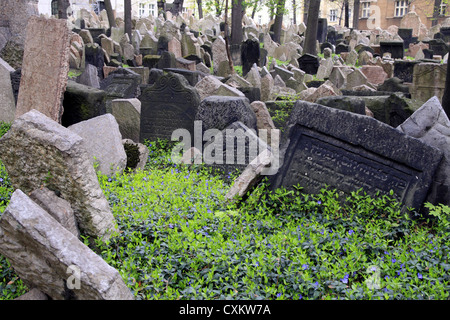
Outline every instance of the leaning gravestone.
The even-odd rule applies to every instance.
[[[141,103],[136,97],[131,99],[118,99],[112,100],[112,114],[116,119],[119,126],[120,133],[122,134],[122,139],[130,139],[135,142],[139,142],[140,126]]]
[[[281,167],[277,174],[272,177],[271,184],[272,189],[280,187],[291,188],[298,183],[306,193],[319,193],[326,185],[337,190],[341,195],[348,194],[361,188],[369,195],[389,195],[393,189],[393,196],[405,206],[420,209],[429,189],[434,173],[442,158],[442,152],[402,133],[395,129],[372,118],[303,101],[297,101],[287,124],[286,143],[281,151]]]
[[[60,122],[62,114],[61,102],[67,83],[67,77],[69,69],[69,32],[66,20],[54,19],[49,19],[34,16],[29,19],[27,27],[27,35],[25,43],[21,80],[15,116],[16,118],[32,109],[36,109],[55,121]]]
[[[15,112],[15,100],[13,91],[12,86],[10,73],[15,71],[10,65],[0,58],[0,121],[8,122],[12,122],[14,120]]]
[[[316,75],[320,64],[318,60],[318,57],[313,55],[308,54],[304,54],[297,60],[299,65],[299,68],[305,72],[312,75]]]
[[[156,81],[154,85],[146,87],[139,98],[141,102],[140,143],[147,139],[151,141],[158,139],[170,139],[174,130],[179,129],[187,129],[193,137],[194,131],[194,119],[197,112],[197,108],[200,103],[200,98],[196,89],[189,85],[186,79],[181,75],[169,72],[168,74],[159,77]]]
[[[440,149],[444,154],[444,158],[436,171],[431,187],[426,200],[436,205],[439,203],[449,206],[450,204],[450,122],[437,97],[435,96],[431,98],[403,123],[397,127],[398,130],[408,135],[418,139],[429,145]]]
[[[123,281],[119,272],[107,264],[103,259],[84,244],[73,234],[65,228],[47,212],[20,190],[16,190],[12,195],[10,203],[1,217],[0,222],[0,253],[8,259],[20,278],[29,288],[37,288],[55,300],[133,300],[133,295]]]
[[[32,110],[14,120],[10,130],[0,139],[0,157],[5,166],[14,188],[19,189],[27,193],[34,191],[42,185],[59,194],[69,203],[74,211],[80,231],[92,236],[109,238],[113,231],[117,230],[115,219],[111,212],[108,202],[101,189],[91,160],[84,145],[84,140],[79,136],[36,110]]]
[[[117,172],[122,173],[126,166],[127,157],[122,142],[122,136],[120,132],[118,123],[113,115],[109,113],[84,121],[75,124],[68,127],[68,129],[74,132],[84,139],[84,145],[90,156],[93,163],[94,163],[94,158],[98,165],[97,170],[106,175],[111,176],[115,175]]]

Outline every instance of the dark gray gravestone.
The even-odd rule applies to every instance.
[[[214,135],[214,137],[205,136],[206,141],[203,146],[204,163],[218,174],[225,176],[236,171],[242,172],[248,165],[252,161],[263,151],[270,148],[264,141],[259,138],[256,131],[249,128],[240,121],[236,121]]]
[[[320,42],[318,43],[322,43],[326,41],[327,33],[327,19],[325,18],[320,18],[318,19],[317,34],[317,40]]]
[[[20,84],[21,76],[21,68],[19,68],[14,71],[10,73],[12,89],[13,89],[13,93],[15,100],[16,105],[17,103],[17,101]]]
[[[329,42],[325,42],[320,45],[321,53],[323,54],[325,48],[327,48],[331,49],[332,53],[334,50],[334,49],[333,45]]]
[[[327,40],[327,41],[333,45],[336,45],[337,35],[337,31],[332,27],[328,27]]]
[[[170,140],[174,130],[179,129],[187,129],[193,138],[194,134],[194,120],[200,100],[198,92],[187,81],[182,75],[169,72],[168,74],[159,77],[153,85],[145,88],[139,98],[141,102],[141,121],[140,142],[144,142],[145,138],[151,141],[157,140],[157,138]]]
[[[343,52],[349,52],[349,46],[347,44],[340,42],[342,43],[337,44],[335,49],[335,53],[338,54],[342,53]]]
[[[380,41],[380,55],[383,56],[383,54],[387,52],[391,53],[391,57],[394,59],[403,59],[404,53],[404,41],[392,40],[390,41]]]
[[[76,123],[83,121],[102,115],[106,113],[106,92],[95,88],[74,82],[69,80],[66,87],[64,94],[63,106],[64,110],[61,120],[61,123],[65,128]]]
[[[443,40],[447,43],[450,42],[450,27],[442,27],[440,28],[440,32],[443,36]]]
[[[241,56],[242,70],[243,76],[246,76],[247,74],[255,63],[259,66],[260,54],[260,45],[258,41],[253,39],[249,39],[247,40],[241,44]]]
[[[163,70],[167,72],[171,72],[179,74],[184,76],[191,86],[195,86],[198,82],[201,74],[200,71],[193,71],[185,69],[177,68],[164,68]]]
[[[314,75],[316,74],[320,64],[317,56],[316,56],[309,54],[304,54],[297,60],[299,65],[299,68],[305,72],[309,74]]]
[[[198,108],[198,111],[194,119],[197,120],[202,121],[202,128],[203,132],[209,129],[214,129],[223,130],[228,126],[237,121],[239,121],[251,129],[256,129],[257,118],[249,103],[249,100],[245,97],[217,96],[209,96],[202,100]]]
[[[103,80],[104,54],[102,50],[101,46],[96,43],[92,44],[86,44],[85,47],[85,64],[89,64],[94,65],[97,69],[99,78]]]
[[[412,37],[413,39],[412,33],[413,35],[413,29],[405,28],[399,28],[397,34],[402,38],[404,42],[405,48],[408,48],[410,43],[412,43]]]
[[[322,105],[333,108],[347,111],[363,115],[365,115],[365,102],[362,98],[347,96],[326,96],[328,97],[323,97],[316,100],[316,103]]]
[[[299,184],[305,193],[319,193],[326,185],[337,190],[343,196],[362,188],[368,195],[389,195],[393,191],[393,196],[405,206],[420,209],[427,194],[435,171],[443,156],[441,151],[403,133],[372,118],[303,101],[297,101],[288,121],[287,139],[281,151],[281,166],[277,174],[271,177],[271,188],[290,187]]]
[[[396,60],[394,63],[394,77],[396,77],[403,81],[408,83],[412,83],[413,81],[413,75],[414,65],[420,62],[418,61],[412,61]]]
[[[142,80],[142,76],[126,68],[120,68],[110,73],[105,79],[100,82],[100,89],[105,91],[107,95],[106,102],[106,111],[111,114],[111,101],[115,99],[122,99],[135,98],[140,94],[139,86]]]
[[[428,42],[429,46],[429,49],[433,51],[434,55],[439,55],[442,57],[444,57],[449,51],[448,45],[446,43],[443,39],[433,39]]]

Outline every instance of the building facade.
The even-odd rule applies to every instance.
[[[375,26],[378,26],[383,29],[387,29],[390,25],[400,26],[401,20],[408,12],[412,11],[416,12],[420,19],[421,23],[430,28],[436,23],[442,23],[445,19],[449,17],[449,11],[447,7],[447,0],[441,0],[438,7],[435,8],[435,0],[360,0],[360,12],[358,24],[358,29],[363,30],[371,29]]]

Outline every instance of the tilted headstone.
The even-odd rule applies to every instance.
[[[107,114],[74,124],[68,127],[68,129],[74,132],[84,139],[84,145],[93,163],[98,161],[98,166],[97,170],[106,175],[111,176],[115,175],[117,172],[122,173],[126,165],[126,155],[122,143],[122,136],[120,132],[118,123],[112,114],[108,113]]]
[[[35,110],[32,110],[14,120],[10,130],[0,139],[0,158],[5,166],[14,188],[29,193],[39,188],[43,184],[49,189],[60,194],[62,198],[69,202],[75,214],[80,231],[92,236],[109,238],[112,233],[117,230],[116,222],[109,206],[108,202],[101,189],[91,160],[86,150],[83,139],[75,133]]]
[[[436,172],[429,192],[426,200],[436,205],[439,203],[449,206],[450,204],[450,122],[437,97],[433,96],[424,104],[409,118],[403,123],[397,127],[398,130],[408,135],[418,139],[431,146],[438,148],[444,153],[444,157]]]
[[[174,130],[179,129],[187,129],[193,137],[194,131],[194,120],[200,100],[199,94],[187,81],[181,74],[169,73],[158,78],[154,85],[145,88],[139,98],[141,104],[140,143],[147,139],[151,141],[158,139],[170,139]]]
[[[67,83],[67,77],[69,69],[69,31],[67,25],[66,20],[48,19],[41,17],[32,16],[29,20],[27,27],[27,31],[22,68],[22,73],[20,87],[15,115],[16,118],[24,114],[32,109],[36,109],[55,121],[60,122],[62,114],[61,104],[63,96]]]
[[[320,64],[319,65],[318,57],[309,54],[305,54],[298,58],[298,60],[299,68],[308,74],[314,75],[316,74]]]
[[[369,195],[389,195],[392,189],[394,197],[405,206],[420,209],[426,196],[436,169],[442,158],[442,152],[402,133],[395,129],[372,118],[307,102],[297,101],[287,124],[286,142],[280,151],[282,164],[277,174],[271,177],[271,189],[285,187],[289,189],[298,184],[303,187],[302,191],[308,193],[318,193],[326,186],[337,189],[341,197],[361,188]]]
[[[260,45],[258,41],[251,39],[247,39],[249,40],[244,41],[241,46],[241,54],[242,72],[243,76],[245,76],[255,63],[259,66],[260,54]]]
[[[130,139],[135,142],[139,142],[140,126],[141,103],[136,97],[131,99],[118,99],[112,100],[112,114],[116,119],[119,126],[119,129],[123,139]]]
[[[66,127],[79,122],[87,120],[106,113],[106,92],[98,89],[69,80],[64,95],[63,105],[64,111],[61,120],[61,124]]]
[[[16,108],[14,95],[12,87],[11,78],[11,72],[15,71],[10,65],[0,58],[0,121],[7,122],[13,122],[15,115],[15,110]]]
[[[10,202],[0,220],[0,252],[9,260],[15,271],[28,287],[37,288],[55,300],[134,300],[132,293],[123,281],[119,272],[109,265],[98,255],[88,247],[43,209],[33,201],[21,190],[16,190],[12,195]]]

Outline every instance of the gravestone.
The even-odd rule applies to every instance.
[[[398,35],[402,38],[404,42],[405,48],[408,48],[410,44],[411,42],[412,44],[413,33],[413,29],[407,28],[399,28],[397,32]]]
[[[131,99],[118,99],[112,100],[112,114],[116,119],[119,126],[119,129],[123,139],[129,139],[135,142],[139,142],[140,127],[140,123],[141,103],[136,97]]]
[[[10,130],[0,139],[0,156],[11,180],[13,188],[20,189],[25,193],[29,193],[39,188],[43,185],[58,194],[64,199],[70,203],[75,215],[81,232],[91,236],[109,238],[113,232],[117,231],[117,226],[108,202],[101,189],[93,166],[84,145],[84,140],[78,135],[36,110],[32,110],[14,120]]]
[[[302,101],[297,101],[287,123],[287,141],[280,152],[282,165],[277,174],[271,177],[270,185],[272,190],[283,186],[289,189],[298,184],[303,188],[301,192],[318,193],[326,185],[331,188],[336,188],[341,197],[361,188],[369,195],[373,196],[377,194],[390,196],[390,190],[393,190],[393,197],[402,203],[404,208],[409,207],[420,209],[426,196],[436,169],[442,158],[442,152],[402,133],[397,130],[370,117]]]
[[[249,39],[245,41],[244,41],[241,46],[241,53],[242,73],[245,78],[246,75],[255,63],[259,66],[260,58],[260,45],[258,41],[253,39]]]
[[[127,68],[120,68],[110,73],[105,79],[101,81],[100,88],[106,92],[106,110],[109,114],[111,111],[111,101],[115,99],[125,99],[134,98],[138,96],[139,92],[139,86],[142,79],[140,75],[132,71]]]
[[[385,52],[386,53],[390,53],[392,59],[403,59],[404,53],[404,41],[392,40],[390,41],[380,41],[380,55],[383,56]]]
[[[53,300],[130,300],[134,299],[133,295],[122,279],[120,273],[108,264],[99,256],[62,225],[45,210],[28,197],[23,191],[17,190],[11,195],[11,200],[0,220],[0,253],[8,259],[15,271],[29,288],[37,288],[46,294]],[[71,288],[66,284],[73,280],[80,285]],[[71,274],[75,278],[70,278]]]
[[[65,20],[49,19],[32,16],[29,20],[27,27],[27,34],[25,44],[20,87],[15,115],[16,118],[32,109],[36,109],[55,121],[60,122],[62,114],[61,105],[63,96],[67,83],[67,77],[69,69],[69,31]],[[39,55],[35,54],[39,51]]]
[[[322,105],[333,108],[347,111],[363,115],[365,115],[365,101],[359,97],[349,96],[326,96],[328,97],[323,97],[316,100],[316,103]]]
[[[408,83],[412,83],[413,82],[413,78],[414,66],[420,62],[416,61],[412,61],[396,60],[394,63],[394,77],[396,77],[403,81]]]
[[[444,154],[444,158],[438,168],[435,175],[429,192],[427,197],[427,201],[436,205],[439,203],[446,205],[450,205],[450,128],[450,122],[437,97],[434,96],[421,106],[414,114],[403,123],[396,128],[406,134],[422,141],[441,150]]]
[[[239,120],[232,123],[222,130],[216,130],[214,136],[205,135],[206,141],[203,146],[203,162],[214,171],[218,174],[226,176],[237,171],[240,173],[244,171],[249,164],[262,152],[268,149],[268,145],[263,140],[259,138],[256,131],[249,128]]]
[[[85,45],[85,64],[89,64],[94,65],[97,69],[98,75],[100,79],[103,79],[104,75],[103,74],[103,67],[105,62],[104,58],[104,54],[101,47],[97,44],[96,43],[92,44],[89,44]]]
[[[411,94],[412,98],[424,102],[428,101],[431,97],[436,96],[441,102],[444,93],[446,80],[447,70],[447,64],[423,63],[419,63],[414,66],[413,77],[413,84],[411,90]]]
[[[433,39],[428,42],[429,46],[429,49],[432,50],[434,55],[439,55],[442,57],[446,55],[449,51],[449,48],[445,41],[441,39]]]
[[[147,139],[154,142],[157,138],[170,140],[174,130],[179,129],[187,129],[193,137],[194,131],[194,120],[200,100],[199,94],[188,82],[182,75],[169,72],[168,74],[159,77],[153,85],[145,88],[139,98],[141,106],[140,143]]]
[[[68,129],[74,132],[84,139],[84,145],[91,159],[92,163],[98,162],[98,166],[97,170],[103,174],[111,177],[117,173],[121,174],[125,168],[126,164],[126,155],[122,143],[122,136],[120,132],[118,123],[113,115],[109,113],[77,123],[68,127]]]
[[[0,58],[0,121],[7,122],[11,122],[14,120],[15,114],[16,105],[11,80],[11,73],[15,71],[10,65]]]
[[[299,68],[308,74],[314,75],[316,74],[320,64],[319,65],[318,57],[310,54],[304,54],[297,60],[299,65]]]
[[[320,42],[318,43],[322,43],[326,41],[327,33],[327,19],[325,18],[319,18],[317,22],[318,23],[317,28],[317,40]]]
[[[343,52],[349,52],[350,50],[348,45],[344,43],[340,43],[336,45],[335,52],[337,54],[341,54]]]
[[[64,95],[63,105],[64,111],[61,120],[61,124],[66,127],[79,122],[83,121],[102,115],[106,113],[106,92],[104,91],[69,80]]]

